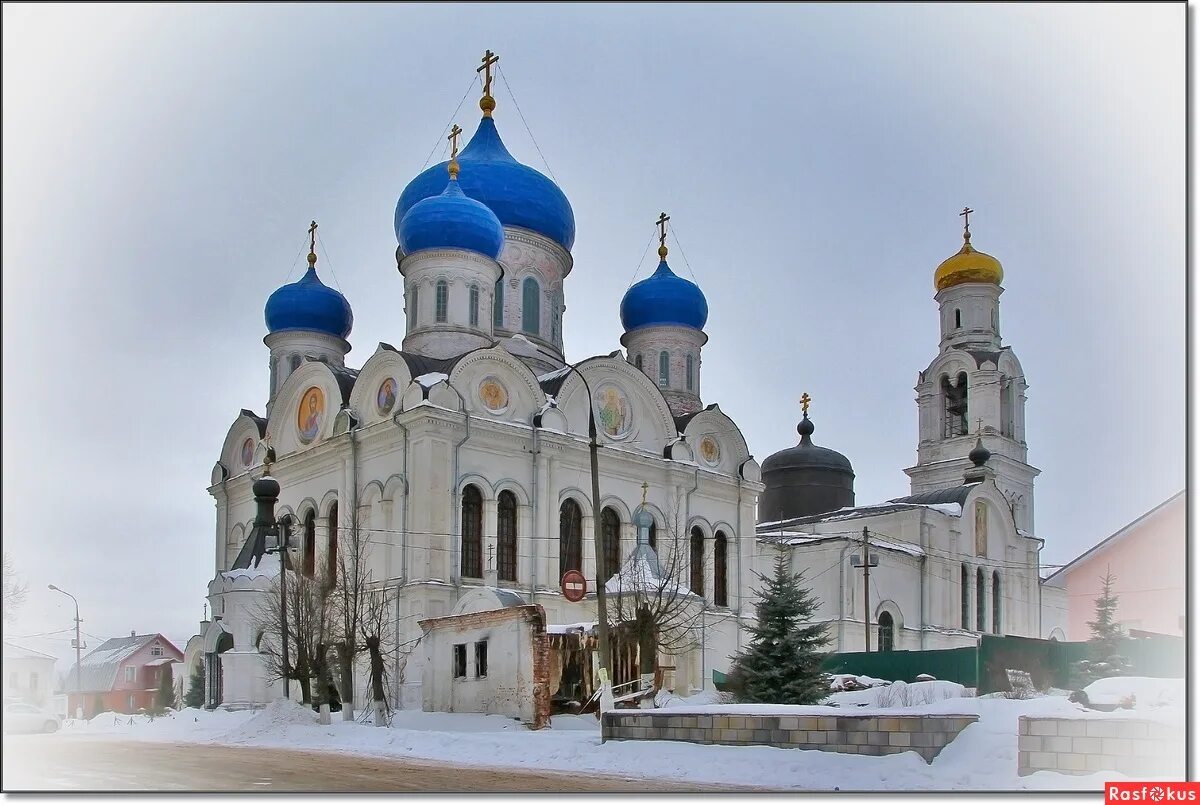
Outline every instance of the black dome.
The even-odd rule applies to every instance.
[[[799,445],[774,453],[764,461],[761,468],[765,488],[759,502],[758,522],[767,522],[815,515],[854,505],[853,479],[854,474],[851,462],[840,452],[813,444],[810,436],[816,428],[806,414],[798,428],[801,438]]]

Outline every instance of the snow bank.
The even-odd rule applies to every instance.
[[[929,764],[912,752],[880,757],[765,747],[737,747],[676,742],[610,741],[602,744],[595,716],[554,716],[551,728],[532,732],[512,719],[497,715],[397,712],[391,729],[344,721],[335,713],[331,725],[320,726],[310,708],[281,702],[259,711],[236,712],[185,710],[151,722],[142,717],[100,717],[83,726],[97,734],[125,740],[180,741],[337,752],[379,758],[408,758],[462,765],[616,775],[620,777],[735,785],[777,790],[871,791],[926,790],[993,791],[1028,789],[1100,791],[1106,780],[1127,779],[1111,771],[1081,777],[1045,772],[1017,777],[1017,720],[1020,715],[1082,716],[1080,708],[1060,696],[1027,700],[948,698],[923,706],[874,710],[876,714],[976,714],[980,721],[969,726]],[[732,706],[751,712],[847,715],[845,707],[693,704],[680,710],[728,712]],[[870,715],[861,707],[853,715]]]
[[[1129,696],[1134,696],[1134,710],[1165,708],[1169,707],[1183,709],[1185,701],[1185,680],[1142,677],[1111,677],[1098,680],[1083,688],[1090,702],[1097,704],[1109,704],[1116,705]]]

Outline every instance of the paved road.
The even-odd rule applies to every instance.
[[[105,791],[128,790],[327,792],[475,792],[730,791],[734,788],[613,777],[579,776],[560,773],[465,767],[399,759],[366,758],[333,753],[195,744],[137,742],[55,735],[5,736],[3,746],[3,790],[8,791]]]

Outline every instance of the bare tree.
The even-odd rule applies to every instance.
[[[359,625],[359,637],[368,657],[370,690],[373,714],[373,723],[377,726],[387,726],[391,715],[386,694],[387,674],[385,658],[392,653],[402,651],[388,636],[394,633],[391,628],[398,589],[379,586],[364,592],[362,616]],[[395,684],[400,685],[403,679],[397,679]]]
[[[2,558],[3,563],[2,574],[2,591],[3,621],[9,625],[15,618],[17,612],[24,602],[27,594],[27,585],[20,582],[10,556],[5,551]]]
[[[678,498],[673,497],[666,527],[657,533],[653,551],[639,544],[606,585],[610,626],[634,634],[639,646],[639,671],[643,676],[654,674],[659,651],[675,655],[695,644],[694,632],[704,606],[704,599],[690,589],[690,537],[682,520]]]
[[[333,615],[331,639],[336,654],[341,685],[342,711],[344,720],[354,720],[354,668],[356,659],[366,648],[362,641],[362,628],[368,596],[368,586],[372,580],[369,560],[370,536],[360,528],[360,517],[355,506],[344,528],[340,528],[337,541],[335,563],[335,585],[331,592],[331,600]]]
[[[320,659],[328,642],[330,587],[326,574],[311,576],[293,570],[287,562],[287,629],[290,655],[286,667],[287,677],[300,685],[302,703],[316,705],[328,704],[328,689],[327,662],[322,663]],[[267,638],[258,647],[268,658],[268,675],[271,680],[282,679],[285,673],[284,659],[281,655],[281,605],[278,576],[253,616],[258,630]],[[315,691],[312,683],[315,678],[318,682]]]

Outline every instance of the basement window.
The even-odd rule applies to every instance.
[[[475,643],[475,674],[476,678],[486,678],[487,674],[487,641],[480,641]]]
[[[466,678],[466,648],[465,644],[457,644],[453,646],[453,670],[454,678]]]

